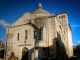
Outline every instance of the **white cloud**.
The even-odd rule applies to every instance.
[[[1,38],[0,36],[0,40],[4,40]]]
[[[74,42],[73,45],[75,45]]]
[[[73,46],[76,46],[76,44],[72,43]]]
[[[72,43],[73,44],[73,48],[77,47],[76,46],[76,44]]]
[[[73,25],[71,26],[73,27],[80,27],[80,25],[75,24]]]
[[[80,44],[80,41],[77,41],[78,44]]]
[[[0,25],[4,27],[9,26],[9,23],[5,22],[4,20],[0,20]]]

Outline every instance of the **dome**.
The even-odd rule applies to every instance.
[[[41,10],[39,9],[34,11],[33,10],[32,14],[50,14],[50,13],[44,10]]]
[[[42,6],[39,2],[37,9],[38,7],[38,9],[32,12],[32,14],[50,14],[50,13],[44,10],[42,10]]]

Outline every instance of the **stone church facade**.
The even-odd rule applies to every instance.
[[[26,54],[23,52],[28,52],[28,54],[27,55],[29,60],[34,60],[38,57],[49,57],[54,58],[58,57],[56,58],[61,58],[66,59],[64,58],[68,56],[69,57],[73,56],[72,38],[70,23],[69,25],[68,20],[68,14],[65,12],[58,14],[55,16],[54,14],[50,14],[50,13],[42,9],[42,4],[41,6],[40,2],[37,8],[38,9],[32,12],[27,12],[15,22],[9,26],[7,27],[6,36],[6,60],[7,60],[10,55],[11,52],[14,52],[15,54],[15,56],[17,56],[19,60],[23,59],[21,58]]]

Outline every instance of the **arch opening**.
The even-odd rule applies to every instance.
[[[28,48],[24,47],[22,50],[22,60],[28,60],[29,58],[29,53]]]

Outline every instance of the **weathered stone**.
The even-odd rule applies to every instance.
[[[38,10],[34,11],[31,13],[27,12],[20,18],[14,23],[7,27],[7,31],[6,48],[7,48],[6,51],[6,60],[7,60],[10,55],[10,54],[12,51],[16,53],[14,54],[19,58],[17,59],[21,60],[22,56],[22,51],[25,46],[29,51],[29,60],[33,60],[37,58],[38,57],[53,57],[53,58],[57,57],[61,57],[63,58],[62,56],[66,57],[65,56],[67,53],[68,57],[72,56],[73,54],[72,39],[70,25],[68,23],[68,17],[67,13],[62,13],[57,15],[57,17],[54,16],[54,13],[53,15],[44,10],[42,10],[42,5],[41,5],[37,8],[39,8]],[[64,15],[66,17],[60,18],[58,18]],[[26,31],[27,29],[27,33]],[[45,48],[45,52],[44,50]]]

